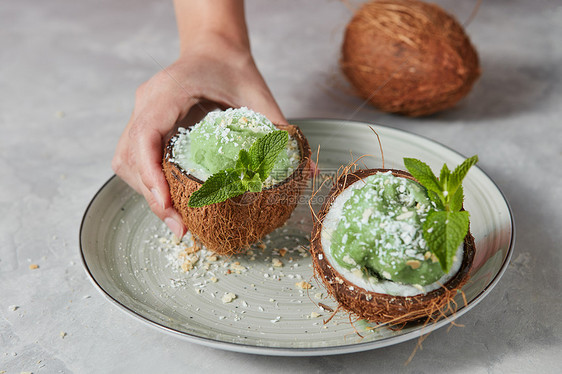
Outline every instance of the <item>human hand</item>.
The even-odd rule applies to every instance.
[[[172,206],[168,185],[162,171],[163,148],[166,140],[174,131],[178,122],[187,120],[195,110],[203,114],[213,108],[208,105],[213,104],[221,108],[246,106],[263,114],[275,123],[287,123],[255,64],[250,52],[249,45],[245,43],[235,43],[223,34],[206,33],[183,44],[180,58],[170,66],[155,75],[137,89],[133,113],[119,140],[112,163],[113,171],[134,189],[145,197],[151,209],[170,229],[179,239],[187,232],[180,215]]]

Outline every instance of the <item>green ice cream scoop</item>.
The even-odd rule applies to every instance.
[[[248,150],[256,140],[277,129],[265,116],[245,108],[229,109],[222,112],[211,112],[190,131],[190,146],[191,160],[205,168],[212,174],[225,169],[234,167],[241,149]],[[274,167],[274,171],[287,171],[291,165],[288,152],[281,152]]]
[[[436,258],[432,256],[423,237],[423,223],[433,207],[424,188],[414,181],[400,177],[395,177],[389,172],[375,174],[357,182],[349,198],[344,204],[341,218],[332,236],[331,247],[334,258],[342,266],[351,270],[360,269],[376,277],[404,284],[424,286],[438,281],[444,274]]]

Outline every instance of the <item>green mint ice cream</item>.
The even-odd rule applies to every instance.
[[[422,233],[423,223],[432,206],[425,189],[417,183],[408,179],[394,176],[390,173],[378,173],[364,179],[361,187],[353,190],[349,198],[344,204],[341,216],[331,239],[332,255],[339,265],[352,271],[356,269],[367,270],[370,275],[402,284],[425,286],[439,280],[444,274],[436,258],[429,252]]]
[[[181,129],[175,142],[172,156],[174,161],[184,169],[199,178],[205,180],[209,175],[225,169],[234,167],[241,149],[248,150],[256,140],[277,129],[266,117],[247,108],[230,109],[220,112],[210,112],[204,119],[189,130]],[[281,152],[277,160],[270,178],[272,185],[286,178],[295,170],[299,163],[300,157],[296,140],[290,138],[288,144],[286,152]]]

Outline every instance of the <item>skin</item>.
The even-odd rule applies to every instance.
[[[193,123],[207,112],[217,107],[221,108],[246,106],[265,115],[274,123],[283,124],[287,122],[255,64],[251,52],[244,12],[244,0],[174,0],[180,43],[180,56],[173,64],[156,74],[137,89],[133,113],[119,140],[112,163],[114,172],[145,198],[151,209],[179,239],[187,232],[178,212],[173,208],[168,185],[162,171],[161,163],[165,141],[180,123]]]

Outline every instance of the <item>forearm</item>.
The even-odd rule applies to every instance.
[[[174,4],[176,16],[178,31],[180,39],[180,53],[183,54],[190,48],[194,41],[211,37],[220,37],[228,40],[239,48],[244,48],[249,50],[249,42],[244,11],[244,0],[174,0]]]

